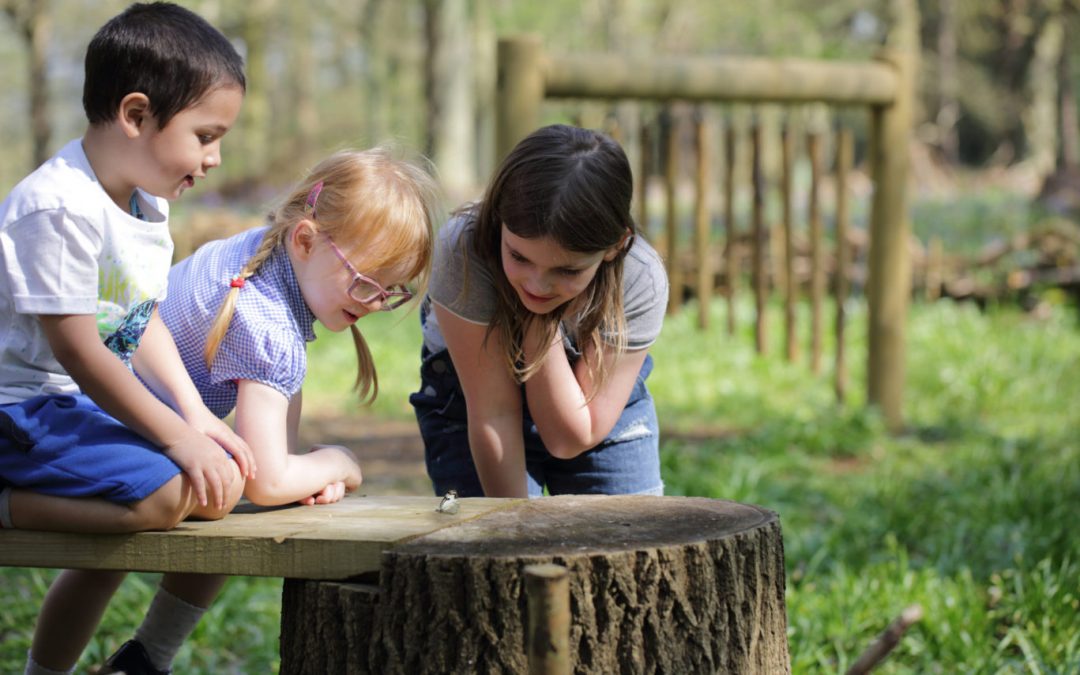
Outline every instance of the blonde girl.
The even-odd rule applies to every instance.
[[[252,447],[259,471],[246,483],[244,495],[259,505],[332,503],[361,484],[361,469],[353,453],[341,446],[319,445],[300,455],[297,440],[306,365],[306,343],[315,339],[313,326],[316,319],[332,332],[351,330],[358,359],[356,387],[362,400],[371,401],[377,396],[378,384],[373,360],[356,321],[370,312],[392,310],[413,297],[409,287],[424,286],[432,255],[432,228],[436,191],[434,180],[417,164],[399,159],[386,149],[340,152],[319,163],[269,217],[269,225],[206,245],[172,269],[162,317],[176,340],[182,359],[207,407],[221,418],[235,410],[235,431]]]

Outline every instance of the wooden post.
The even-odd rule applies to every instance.
[[[696,289],[699,310],[698,325],[701,330],[707,329],[709,324],[709,305],[711,300],[713,284],[711,238],[710,234],[711,223],[708,194],[709,190],[709,133],[707,120],[702,111],[698,110],[695,119],[697,153],[695,203],[695,252],[697,272]]]
[[[354,584],[287,579],[283,596],[281,674],[368,673],[528,673],[525,568],[553,562],[568,569],[571,616],[568,644],[574,672],[759,673],[771,675],[791,672],[787,646],[783,546],[778,516],[758,507],[713,499],[639,496],[560,496],[526,501],[451,525],[386,550],[378,577],[377,596]]]
[[[677,192],[679,156],[679,119],[672,108],[668,107],[665,112],[667,124],[663,126],[667,152],[666,157],[665,184],[666,199],[665,244],[663,251],[670,290],[667,312],[670,316],[676,313],[682,305],[682,271],[678,263],[678,243]]]
[[[540,108],[545,93],[544,54],[539,36],[528,35],[499,40],[497,52],[496,103],[496,164],[500,163],[518,142],[539,126]]]
[[[798,346],[796,330],[796,301],[797,285],[795,279],[792,210],[793,137],[786,123],[781,131],[782,157],[782,187],[781,192],[782,206],[784,253],[784,305],[786,356],[788,361],[794,363],[798,357]]]
[[[736,165],[735,161],[736,135],[733,123],[729,120],[726,125],[724,147],[724,189],[725,261],[727,318],[727,330],[729,335],[734,335],[736,330],[735,301],[735,292],[739,274],[737,252],[737,230],[734,218],[734,178]]]
[[[915,100],[914,85],[918,44],[917,9],[911,0],[893,0],[901,19],[894,48],[885,50],[879,56],[880,60],[892,66],[897,75],[897,91],[895,100],[891,105],[873,106],[871,114],[871,138],[872,176],[875,187],[871,210],[868,288],[868,345],[867,398],[869,403],[879,407],[890,430],[899,431],[903,425],[902,407],[906,362],[906,328],[911,282],[909,242],[910,232],[907,210],[910,140]]]
[[[847,370],[845,351],[846,305],[850,287],[851,249],[848,240],[848,234],[850,222],[849,201],[849,176],[853,160],[853,136],[850,129],[845,128],[840,130],[837,144],[836,183],[836,283],[835,349],[834,388],[838,402],[842,404],[846,400]]]
[[[526,647],[530,675],[568,675],[574,670],[569,647],[569,637],[571,623],[569,577],[565,567],[553,564],[528,565],[524,570],[529,619],[528,623]]]
[[[751,129],[752,153],[753,212],[752,233],[752,269],[755,303],[755,346],[758,354],[765,354],[767,347],[767,338],[766,303],[767,297],[766,240],[767,236],[764,220],[764,180],[762,172],[762,128],[756,120]]]
[[[821,367],[823,322],[823,302],[825,291],[825,277],[823,261],[823,233],[820,204],[820,189],[822,169],[820,141],[818,132],[811,132],[807,138],[807,148],[811,169],[811,179],[808,210],[810,249],[811,328],[811,352],[810,365],[812,373],[819,374]]]

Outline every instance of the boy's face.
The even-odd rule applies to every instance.
[[[135,184],[153,195],[170,200],[176,199],[187,189],[193,186],[196,178],[204,178],[209,170],[221,163],[220,151],[221,139],[233,125],[238,115],[244,94],[238,87],[215,88],[194,105],[184,109],[171,118],[164,128],[158,128],[156,119],[151,116],[146,117],[139,137],[144,149],[138,167],[134,167]]]

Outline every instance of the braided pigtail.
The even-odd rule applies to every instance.
[[[235,313],[236,299],[247,278],[255,274],[286,236],[288,229],[277,224],[271,214],[271,227],[265,234],[259,247],[240,272],[230,280],[230,287],[209,330],[204,351],[204,359],[208,369],[210,369]]]

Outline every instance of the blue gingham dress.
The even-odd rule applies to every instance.
[[[313,328],[315,317],[304,300],[284,246],[279,246],[239,291],[234,315],[211,368],[207,368],[203,355],[208,332],[234,277],[255,252],[268,228],[264,227],[247,231],[227,239],[207,243],[188,258],[173,266],[169,274],[167,298],[160,305],[160,315],[173,336],[185,365],[206,406],[220,418],[229,414],[236,405],[237,380],[252,380],[274,388],[289,399],[300,391],[306,372],[306,343],[316,339]]]

